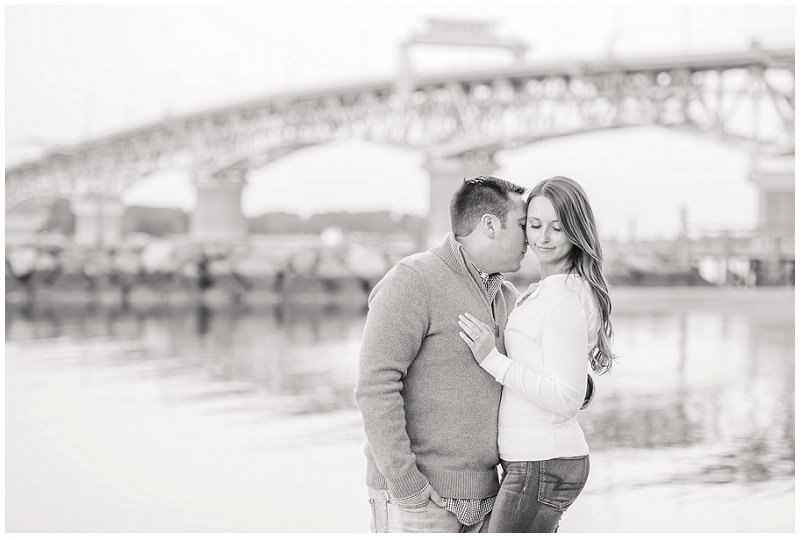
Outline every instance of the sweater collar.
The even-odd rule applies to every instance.
[[[447,236],[443,244],[431,250],[458,274],[464,276],[469,276],[486,292],[492,301],[497,292],[501,287],[505,279],[501,273],[495,273],[487,275],[487,279],[484,279],[479,270],[467,253],[463,245],[457,241],[451,231]]]
[[[455,238],[452,232],[447,234],[443,244],[432,249],[432,252],[442,259],[443,261],[457,273],[466,277],[471,274],[467,267],[466,260],[468,256],[463,246]]]
[[[452,232],[447,234],[447,237],[442,245],[433,249],[433,252],[441,258],[452,268],[458,273],[464,275],[470,275],[477,278],[481,283],[487,280],[505,279],[502,273],[494,273],[490,274],[486,273],[476,265],[466,251],[462,243],[456,240]]]

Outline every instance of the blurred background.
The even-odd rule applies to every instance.
[[[242,6],[238,7],[8,6],[5,10],[5,138],[6,530],[48,532],[237,531],[366,532],[369,524],[362,425],[352,397],[369,290],[403,256],[439,243],[449,229],[448,202],[462,178],[490,174],[530,187],[553,174],[573,177],[585,187],[598,220],[612,292],[617,368],[597,380],[598,396],[580,418],[592,450],[592,473],[585,491],[562,520],[561,532],[791,532],[794,528],[794,228],[794,7],[790,6]],[[523,288],[540,277],[534,255],[510,279]]]

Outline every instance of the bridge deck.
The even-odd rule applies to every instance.
[[[615,58],[583,60],[567,60],[544,63],[519,64],[506,67],[420,75],[414,78],[413,86],[417,88],[432,88],[455,84],[469,85],[488,84],[498,80],[517,82],[555,77],[591,76],[620,73],[673,71],[677,69],[691,71],[724,70],[760,66],[764,68],[777,67],[794,71],[795,51],[790,48],[768,50],[760,49],[702,54],[652,57]],[[6,168],[6,176],[22,172],[46,161],[61,159],[67,160],[86,153],[95,148],[118,144],[150,134],[212,119],[264,109],[287,109],[303,103],[354,98],[367,94],[387,96],[394,92],[397,80],[387,77],[277,92],[260,98],[194,112],[146,124],[69,147],[58,148],[40,158]]]

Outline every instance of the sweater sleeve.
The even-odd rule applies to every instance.
[[[545,371],[536,371],[500,353],[495,349],[480,363],[481,367],[494,376],[496,380],[525,399],[550,411],[567,418],[575,416],[583,403],[586,387],[586,367],[588,343],[588,331],[586,315],[576,296],[559,299],[547,314],[543,325],[542,344],[543,362]]]
[[[401,391],[404,377],[418,353],[428,329],[428,310],[426,292],[420,277],[412,268],[399,264],[372,291],[360,353],[358,378],[355,394],[356,402],[361,412],[368,442],[377,467],[387,479],[390,493],[399,498],[411,496],[424,489],[428,482],[427,478],[418,470],[406,428],[404,403]]]

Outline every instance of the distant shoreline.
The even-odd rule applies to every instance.
[[[656,287],[612,286],[610,293],[614,311],[659,310],[672,311],[685,308],[690,304],[692,310],[727,311],[738,314],[749,315],[763,314],[768,312],[777,314],[794,316],[794,302],[795,290],[793,286],[766,287],[750,288],[718,287],[660,286]]]
[[[48,292],[37,292],[31,299],[27,299],[23,290],[11,290],[6,292],[6,308],[15,311],[55,311],[74,312],[88,310],[103,312],[139,312],[205,309],[218,311],[233,310],[257,311],[284,308],[305,310],[330,309],[334,312],[340,311],[367,312],[367,295],[362,287],[350,282],[334,292],[312,287],[300,292],[280,293],[264,289],[257,289],[234,296],[222,289],[212,289],[202,292],[184,289],[136,289],[129,294],[127,302],[123,302],[117,289],[100,290],[92,295],[83,290],[55,290]],[[757,317],[769,322],[782,323],[794,320],[794,287],[763,287],[750,289],[727,287],[659,286],[655,287],[621,286],[611,287],[612,314],[623,315],[657,311],[668,313],[727,312],[735,316]]]

